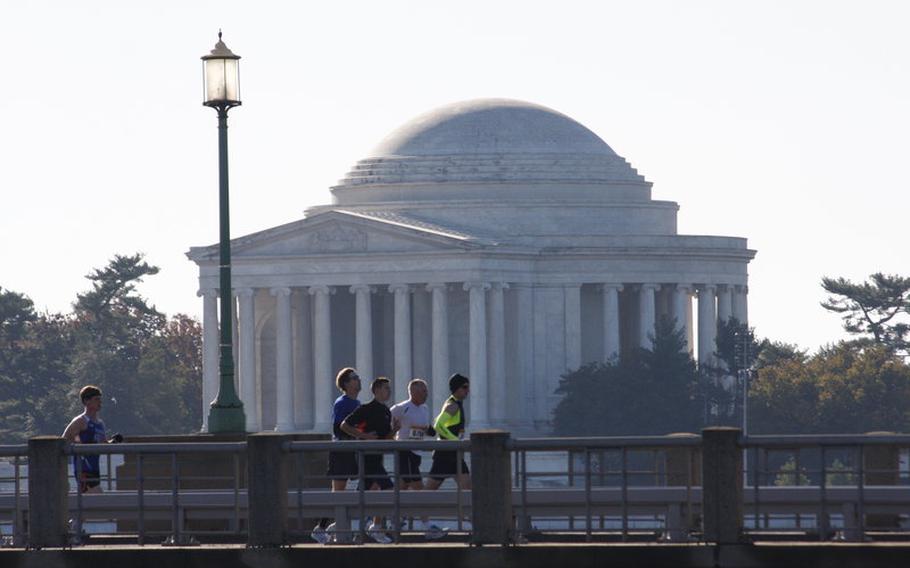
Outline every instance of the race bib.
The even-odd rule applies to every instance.
[[[424,438],[425,432],[420,429],[411,429],[409,433],[409,439],[416,440],[420,440]]]

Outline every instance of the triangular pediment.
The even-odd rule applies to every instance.
[[[369,253],[421,252],[474,249],[492,245],[487,240],[443,227],[415,222],[401,216],[376,216],[337,210],[332,210],[291,223],[248,235],[232,240],[232,256],[236,258],[255,257],[362,254]],[[218,254],[218,245],[213,245],[206,247],[195,247],[189,251],[189,258],[199,261]]]

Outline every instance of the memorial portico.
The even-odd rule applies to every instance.
[[[554,393],[561,375],[588,362],[611,360],[650,345],[658,318],[672,317],[686,333],[688,347],[699,362],[711,361],[719,318],[747,321],[747,264],[754,255],[742,238],[677,235],[677,203],[651,199],[651,185],[594,133],[556,111],[517,101],[485,100],[455,104],[425,115],[397,130],[332,189],[334,204],[309,208],[301,220],[238,238],[232,242],[235,297],[238,304],[238,382],[251,430],[330,431],[335,372],[343,366],[355,366],[365,381],[361,400],[369,400],[368,382],[377,375],[391,378],[396,400],[406,399],[406,383],[414,376],[428,379],[434,415],[448,394],[447,379],[455,371],[471,377],[468,413],[471,427],[495,426],[522,432],[545,432],[557,397]],[[217,247],[197,247],[188,254],[199,266],[204,315],[204,396],[208,402],[217,390]]]

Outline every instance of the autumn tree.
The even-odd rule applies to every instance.
[[[818,350],[816,354],[806,357],[795,356],[783,357],[759,368],[750,388],[750,428],[755,433],[777,434],[790,433],[858,433],[880,430],[909,432],[910,428],[910,366],[900,357],[883,346],[862,346],[847,341]]]

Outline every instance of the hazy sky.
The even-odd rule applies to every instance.
[[[183,256],[189,247],[217,242],[217,138],[215,112],[201,105],[201,56],[212,48],[219,26],[229,47],[241,56],[242,105],[230,118],[232,232],[235,237],[300,218],[306,206],[330,202],[329,187],[388,132],[418,113],[455,100],[492,96],[522,99],[552,107],[587,125],[653,183],[653,198],[678,201],[680,233],[744,236],[759,253],[750,266],[750,318],[760,335],[813,347],[843,337],[838,318],[820,309],[822,274],[862,279],[875,270],[910,275],[907,247],[910,134],[910,2],[527,2],[385,2],[5,2],[0,10],[0,287],[28,294],[40,309],[68,310],[77,292],[88,288],[84,275],[117,253],[143,252],[163,270],[140,289],[164,312],[202,314],[194,265]]]

